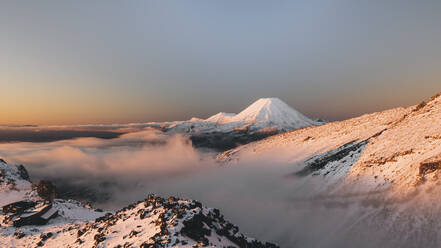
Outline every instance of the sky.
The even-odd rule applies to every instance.
[[[441,1],[376,1],[330,1],[278,1],[172,1],[16,1],[12,0],[0,2],[0,124],[7,125],[38,124],[42,125],[62,124],[122,123],[189,119],[194,116],[207,117],[218,112],[238,112],[260,97],[277,97],[308,116],[331,120],[339,120],[393,107],[413,105],[441,91]]]

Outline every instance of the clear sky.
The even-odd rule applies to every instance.
[[[362,1],[345,0],[314,1],[229,1],[183,0],[133,1],[11,1],[0,2],[0,124],[48,124],[119,123],[186,119],[192,116],[205,117],[220,111],[237,112],[260,97],[278,97],[308,116],[336,120],[393,107],[414,104],[441,91],[441,1],[376,0]]]

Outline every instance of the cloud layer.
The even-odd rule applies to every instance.
[[[159,180],[163,178],[191,172],[211,165],[211,154],[202,154],[194,149],[188,139],[180,135],[166,135],[154,130],[149,129],[139,132],[125,134],[115,139],[84,138],[44,143],[6,143],[0,144],[0,155],[12,163],[26,165],[34,181],[45,179],[52,180],[61,188],[68,186],[77,186],[79,191],[105,192],[109,197],[109,187],[115,187],[126,188],[130,185],[136,185],[142,182]]]
[[[261,239],[279,243],[283,247],[371,247],[375,246],[372,240],[378,240],[379,234],[367,228],[356,229],[364,235],[356,237],[346,228],[365,211],[357,206],[330,209],[317,202],[310,199],[313,181],[306,183],[298,179],[285,177],[295,171],[294,165],[278,164],[274,158],[247,163],[241,162],[232,166],[221,167],[213,159],[214,154],[195,150],[187,137],[179,135],[167,135],[152,129],[146,129],[139,132],[128,133],[114,139],[83,138],[43,143],[0,143],[0,156],[11,163],[25,165],[34,181],[45,179],[52,180],[65,195],[82,200],[94,201],[96,206],[109,209],[115,209],[144,198],[149,193],[156,193],[166,196],[172,195],[199,200],[208,206],[219,208],[229,220],[238,225],[244,233]]]

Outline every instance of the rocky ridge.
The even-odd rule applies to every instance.
[[[192,200],[184,200],[173,197],[165,199],[155,195],[150,195],[145,199],[114,212],[98,210],[73,200],[54,199],[51,205],[59,214],[44,225],[28,225],[17,228],[6,220],[14,217],[12,213],[0,211],[0,247],[128,247],[248,247],[252,248],[279,247],[275,244],[266,243],[250,238],[239,232],[239,228],[224,219],[219,210],[205,207],[199,202]],[[14,201],[24,200],[32,206],[43,204],[42,199],[32,187],[30,181],[25,180],[27,174],[24,167],[11,166],[2,161],[2,182],[0,196],[3,206]],[[11,192],[20,193],[10,197]]]

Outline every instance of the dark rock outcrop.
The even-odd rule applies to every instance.
[[[128,206],[120,210],[113,214],[107,214],[104,216],[96,219],[94,223],[87,224],[85,228],[78,231],[78,237],[82,236],[86,233],[93,229],[99,231],[94,237],[97,245],[106,239],[104,234],[108,232],[108,228],[114,225],[119,221],[126,219],[132,216],[136,218],[143,219],[159,214],[153,223],[159,228],[157,233],[147,241],[146,241],[139,247],[171,247],[179,245],[185,245],[191,240],[195,241],[195,246],[210,246],[209,237],[212,237],[213,233],[225,238],[240,247],[259,248],[268,248],[279,247],[270,243],[265,243],[252,239],[246,237],[239,232],[239,228],[225,220],[217,209],[212,209],[204,208],[200,202],[195,201],[181,200],[175,197],[171,197],[166,199],[152,195],[148,195],[147,199]],[[142,232],[134,228],[128,235],[123,237],[127,240],[142,236]],[[179,229],[173,229],[179,225],[183,226]],[[132,209],[138,209],[133,213]],[[125,243],[120,246],[124,247]]]
[[[278,131],[264,132],[251,132],[247,130],[235,130],[237,131],[225,132],[214,132],[202,134],[194,134],[190,135],[190,140],[192,141],[192,145],[196,148],[208,148],[213,149],[220,152],[235,148],[235,147],[257,141],[279,133]]]
[[[42,180],[36,185],[36,189],[38,193],[39,196],[45,200],[49,200],[50,201],[56,197],[56,187],[50,181]]]
[[[429,173],[434,172],[440,169],[441,169],[441,155],[439,155],[434,157],[433,157],[426,160],[420,163],[419,171],[419,175],[422,176],[423,176]]]
[[[28,173],[26,169],[23,165],[18,165],[17,167],[19,174],[21,178],[27,181],[30,181],[30,178]]]
[[[332,162],[338,161],[343,159],[349,155],[350,153],[359,149],[363,146],[367,144],[368,141],[364,141],[360,142],[353,141],[348,143],[347,143],[340,147],[336,149],[330,151],[322,155],[315,156],[305,161],[306,165],[303,169],[295,173],[295,175],[300,176],[306,176],[324,168],[327,165]]]

